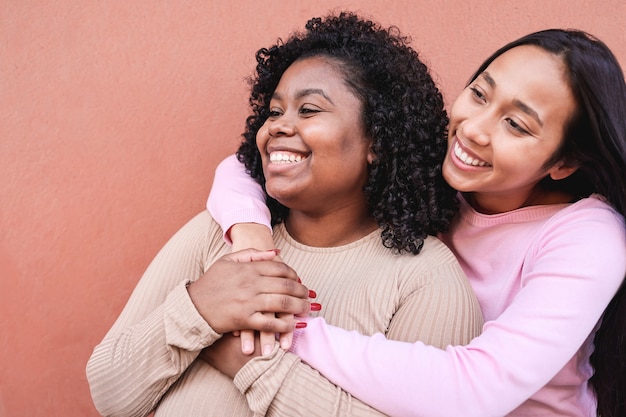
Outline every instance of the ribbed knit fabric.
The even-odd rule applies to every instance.
[[[103,415],[142,416],[156,408],[155,416],[245,416],[253,413],[286,416],[380,415],[376,411],[335,386],[292,354],[276,348],[272,354],[252,360],[236,377],[237,387],[226,377],[197,358],[199,351],[219,338],[198,313],[188,295],[184,284],[199,278],[213,261],[230,250],[222,238],[222,231],[206,211],[189,221],[161,250],[140,281],[120,316],[100,345],[95,348],[86,369],[94,402]],[[274,239],[284,261],[297,271],[304,284],[318,293],[317,301],[323,305],[322,315],[332,324],[367,334],[380,332],[393,339],[411,341],[421,340],[439,347],[467,343],[481,331],[482,317],[477,301],[459,265],[448,248],[436,238],[427,238],[421,255],[399,255],[382,245],[379,230],[351,244],[333,248],[316,248],[302,245],[292,239],[281,224],[274,229]]]

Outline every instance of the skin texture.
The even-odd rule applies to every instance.
[[[360,115],[361,102],[349,89],[341,74],[327,58],[314,57],[296,61],[284,73],[273,95],[270,105],[270,116],[257,134],[257,143],[261,156],[268,194],[290,209],[286,224],[287,229],[294,238],[303,244],[322,247],[337,246],[359,239],[377,228],[376,222],[368,213],[366,200],[362,191],[367,179],[367,163],[374,159],[369,149],[371,142],[364,133]],[[304,158],[298,162],[270,161],[271,153],[275,156]]]
[[[270,230],[265,226],[253,223],[244,223],[234,225],[230,228],[229,233],[232,240],[232,251],[235,252],[249,248],[255,248],[261,250],[269,250],[275,247]],[[233,331],[233,335],[240,337],[238,342],[241,346],[242,353],[248,355],[253,353],[255,348],[255,332],[251,330]],[[274,333],[270,332],[261,332],[259,336],[261,346],[263,346],[263,353],[268,354],[273,349],[276,337]],[[281,347],[286,350],[291,346],[293,339],[293,331],[280,333],[279,338],[279,342]],[[293,315],[284,313],[276,316],[282,318],[293,318]],[[272,259],[278,262],[282,261],[278,254]],[[275,317],[275,313],[264,313],[270,318]]]
[[[230,334],[225,334],[209,348],[202,351],[200,357],[212,366],[232,379],[243,366],[252,358],[261,355],[261,342],[259,338],[252,337],[251,342],[253,345],[249,353],[244,353],[239,349],[240,343],[240,338]]]
[[[275,255],[274,251],[261,252],[251,249],[224,256],[216,261],[203,276],[189,285],[188,290],[192,302],[202,316],[217,333],[226,333],[244,328],[251,329],[260,329],[271,332],[284,332],[291,331],[295,323],[292,316],[286,316],[284,320],[278,320],[259,313],[259,311],[295,312],[303,314],[309,311],[310,306],[307,300],[308,289],[299,283],[296,272],[284,263],[272,261]]]
[[[561,161],[549,166],[543,166],[557,150],[563,139],[563,127],[575,108],[574,98],[564,79],[562,62],[558,58],[535,46],[521,46],[512,49],[496,59],[481,75],[464,90],[455,102],[450,112],[449,148],[443,167],[443,174],[448,183],[459,191],[472,193],[470,200],[475,209],[488,214],[510,211],[525,206],[569,201],[572,197],[555,192],[547,192],[537,187],[538,182],[547,174],[557,181],[571,174],[576,168],[565,166]],[[479,164],[468,165],[455,155],[456,146]]]

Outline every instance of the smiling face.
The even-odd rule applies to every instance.
[[[270,104],[270,116],[257,133],[257,146],[261,155],[268,194],[290,209],[311,212],[330,212],[339,207],[355,205],[361,208],[367,203],[362,189],[367,180],[367,166],[372,157],[369,149],[371,141],[365,133],[361,118],[362,104],[360,100],[347,85],[337,63],[331,61],[327,58],[316,56],[295,61],[283,74],[273,94]]]
[[[561,145],[566,124],[576,109],[576,104],[565,78],[563,63],[557,57],[535,46],[525,45],[513,48],[496,58],[460,95],[451,109],[448,144],[448,153],[443,164],[443,173],[447,182],[459,191],[472,193],[472,203],[477,210],[487,213],[505,212],[529,205],[559,201],[558,196],[539,189],[538,182],[548,175],[557,180],[570,175],[575,169],[558,162],[550,166],[545,166]]]

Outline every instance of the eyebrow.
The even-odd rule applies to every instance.
[[[326,94],[324,90],[315,88],[309,88],[307,89],[299,90],[296,94],[296,98],[300,99],[301,98],[310,95],[319,95],[323,97],[327,100],[332,104],[334,105],[334,103],[332,99]],[[277,99],[281,99],[282,98],[280,94],[275,92],[274,92],[272,96],[273,97]]]
[[[539,125],[543,127],[543,123],[539,116],[537,112],[525,103],[518,99],[514,99],[513,104],[523,112],[527,114],[531,117],[536,120]],[[496,88],[496,82],[486,70],[480,75],[492,88]]]

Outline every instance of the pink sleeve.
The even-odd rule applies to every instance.
[[[533,261],[533,269],[524,279],[523,287],[500,316],[485,323],[483,333],[466,346],[453,346],[440,350],[420,343],[407,343],[389,340],[380,334],[369,337],[329,325],[320,318],[309,319],[307,328],[296,331],[291,350],[334,383],[370,405],[391,416],[467,416],[506,415],[540,390],[558,374],[561,381],[580,381],[576,375],[561,371],[570,360],[577,360],[576,352],[585,343],[609,301],[619,286],[626,271],[626,241],[624,225],[599,215],[590,221],[576,222],[569,218],[563,220],[558,231],[542,242],[540,258]],[[551,396],[553,402],[558,402],[558,393],[548,391],[541,394]],[[584,406],[594,407],[592,400]]]
[[[238,161],[235,155],[231,155],[222,161],[216,169],[213,185],[207,201],[207,208],[213,217],[223,230],[225,239],[228,243],[232,243],[228,235],[228,231],[235,223],[256,223],[265,225],[271,230],[271,216],[265,202],[266,195],[260,185],[246,173],[244,165]]]

